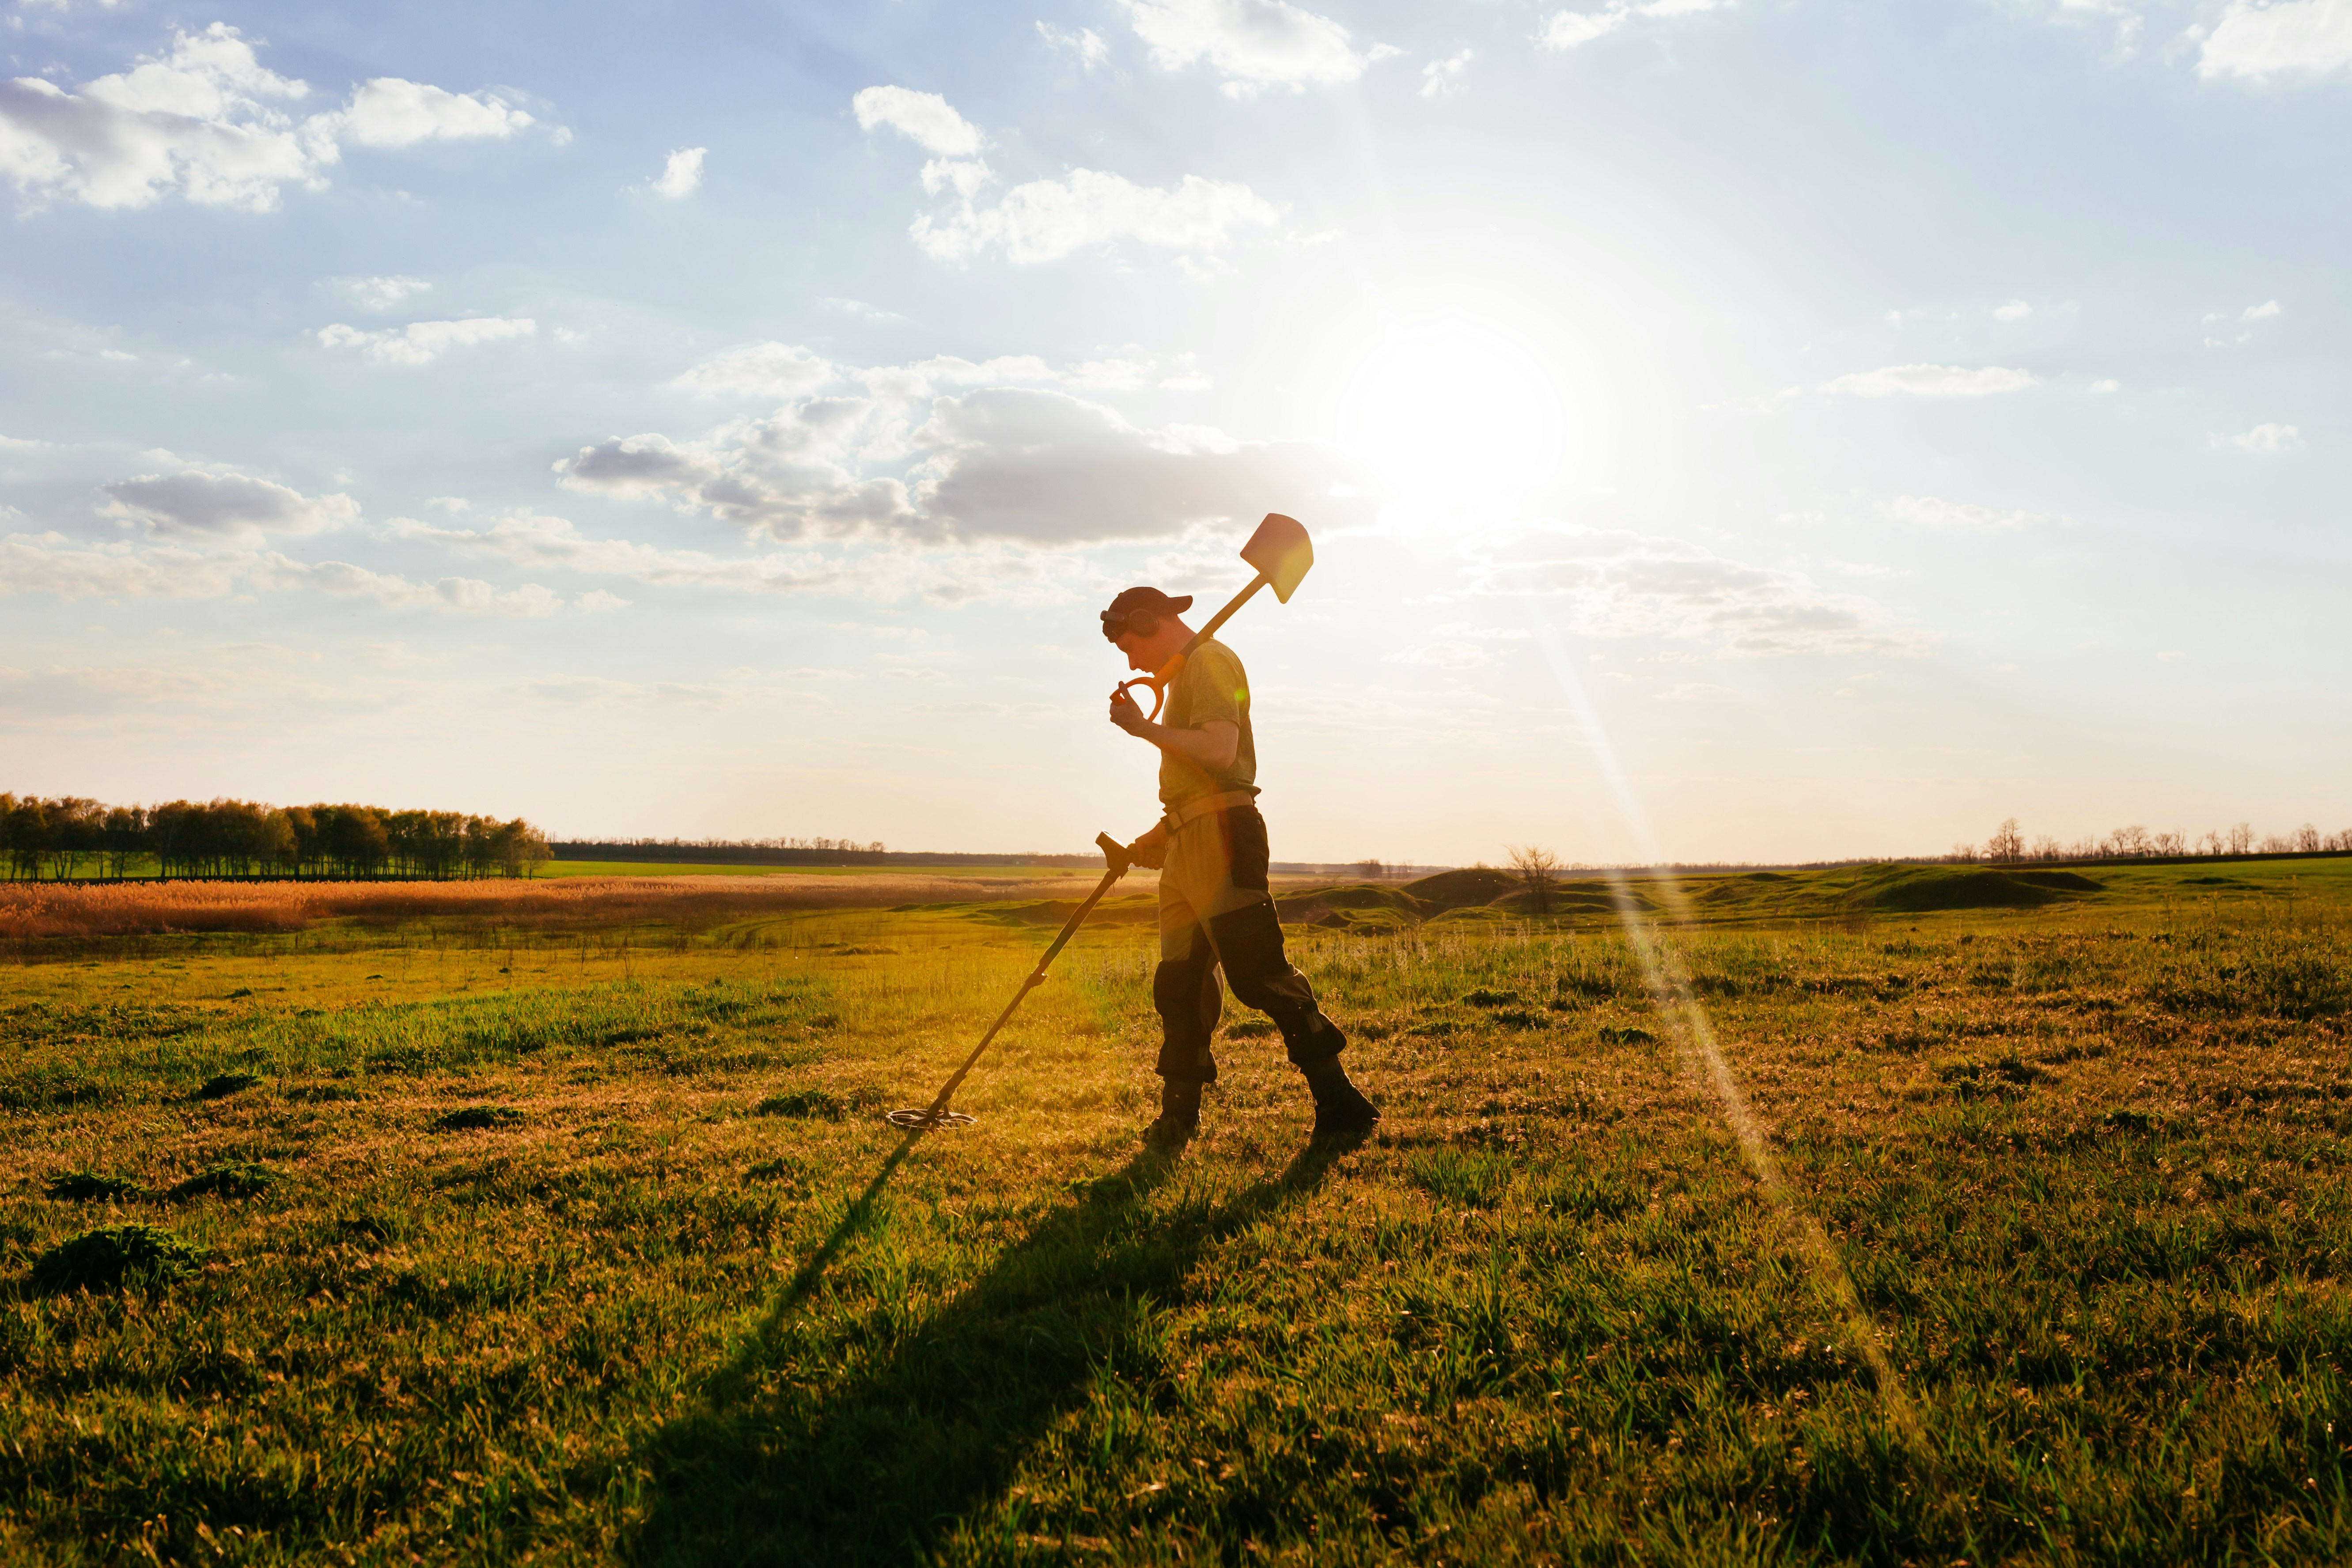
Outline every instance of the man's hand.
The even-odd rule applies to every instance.
[[[1150,721],[1140,708],[1122,689],[1115,691],[1110,700],[1108,716],[1111,722],[1130,735],[1141,737],[1150,727]]]
[[[1133,865],[1156,870],[1164,868],[1169,833],[1164,819],[1128,846],[1128,853]]]

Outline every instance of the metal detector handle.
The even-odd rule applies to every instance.
[[[1146,721],[1157,722],[1164,704],[1167,686],[1172,681],[1175,672],[1181,668],[1183,657],[1180,654],[1160,671],[1123,682],[1115,688],[1111,697],[1113,700],[1129,692],[1131,688],[1140,686],[1149,688],[1152,693],[1153,700]]]
[[[1181,671],[1189,655],[1219,629],[1262,588],[1272,580],[1262,572],[1250,584],[1214,616],[1160,670],[1120,683],[1112,693],[1114,700],[1138,685],[1150,688],[1154,700],[1147,721],[1157,721],[1164,705],[1167,691]]]

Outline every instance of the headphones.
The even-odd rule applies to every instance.
[[[1116,643],[1120,636],[1129,632],[1146,637],[1154,635],[1159,628],[1160,621],[1158,616],[1149,608],[1135,606],[1124,611],[1107,610],[1101,613],[1100,619],[1106,639]]]

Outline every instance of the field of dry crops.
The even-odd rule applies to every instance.
[[[291,932],[332,919],[380,923],[453,918],[537,930],[624,926],[643,921],[691,930],[765,914],[826,909],[868,909],[975,899],[1070,898],[1095,880],[1055,871],[1032,876],[938,878],[914,874],[847,877],[817,875],[633,877],[417,882],[172,881],[120,885],[0,882],[0,950],[20,958],[39,956],[39,942],[131,935]]]

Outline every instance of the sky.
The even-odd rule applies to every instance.
[[[190,6],[18,0],[0,26],[0,789],[106,799],[354,800],[526,816],[558,836],[836,837],[906,849],[1069,850],[1150,824],[1155,754],[1104,718],[1122,663],[1095,618],[1130,583],[1220,603],[1249,576],[1234,552],[1269,510],[1306,523],[1318,564],[1287,605],[1261,595],[1223,635],[1249,668],[1262,798],[1278,859],[1468,863],[1535,843],[1570,860],[1772,861],[1939,852],[2018,817],[2027,836],[2352,826],[2351,507],[2352,0],[1579,1],[1086,0],[1055,5]]]

